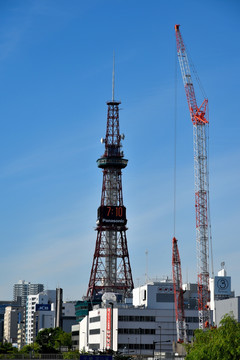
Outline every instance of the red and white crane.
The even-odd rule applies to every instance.
[[[172,265],[173,281],[174,289],[175,311],[176,318],[177,336],[177,341],[180,343],[187,342],[186,324],[185,322],[184,305],[183,294],[182,283],[181,264],[179,252],[177,243],[177,239],[173,236],[172,243]]]
[[[207,143],[207,128],[209,123],[208,118],[208,100],[206,97],[199,108],[197,104],[194,88],[187,55],[185,47],[179,28],[180,25],[175,25],[175,29],[177,48],[177,52],[189,109],[191,118],[193,125],[194,155],[195,198],[196,222],[197,263],[198,281],[198,300],[199,322],[199,328],[203,329],[209,327],[210,321],[209,298],[209,242],[208,219],[208,191],[209,187],[208,174]]]

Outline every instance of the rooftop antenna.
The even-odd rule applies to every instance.
[[[114,101],[114,94],[115,78],[115,53],[113,50],[113,65],[112,80],[112,101]]]

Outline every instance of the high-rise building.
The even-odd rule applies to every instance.
[[[4,321],[4,341],[10,343],[17,343],[18,328],[18,324],[22,322],[23,318],[24,311],[24,307],[20,306],[15,306],[11,305],[13,306],[8,306],[5,308]]]
[[[38,331],[43,328],[49,328],[54,327],[55,315],[56,294],[56,290],[47,290],[36,295],[27,295],[26,307],[25,330],[25,339],[27,345],[33,343]]]
[[[4,324],[4,316],[6,307],[11,306],[20,306],[20,304],[19,302],[9,301],[5,301],[7,300],[1,301],[0,299],[0,342],[3,342]]]
[[[24,280],[19,280],[19,282],[13,286],[13,297],[14,301],[20,301],[21,306],[25,306],[26,304],[26,300],[28,295],[35,295],[43,291],[44,289],[44,285],[42,284],[33,284]]]
[[[31,283],[24,281],[26,280],[19,280],[19,282],[13,286],[13,297],[14,301],[17,301],[18,299],[19,298],[21,302],[21,305],[25,306],[27,296],[29,295],[29,284]]]
[[[36,295],[28,295],[26,305],[25,330],[25,340],[26,344],[30,344],[34,342],[39,331],[46,328],[51,328],[58,327],[62,328],[66,332],[71,332],[71,326],[76,323],[75,308],[75,302],[63,302],[62,297],[63,291],[59,288],[55,290],[46,290]]]

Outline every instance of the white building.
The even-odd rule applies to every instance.
[[[218,302],[224,300],[232,298],[234,298],[235,294],[234,293],[231,289],[231,277],[227,276],[227,272],[224,268],[225,263],[224,262],[220,265],[222,265],[222,269],[218,272],[218,276],[213,277],[215,278],[210,278],[210,308],[213,312],[213,322],[215,325],[219,324],[219,315],[217,315],[217,308],[218,308],[221,314],[223,310],[220,311],[220,309],[224,309],[225,308],[220,305],[216,306]],[[226,314],[227,312],[227,307],[226,309]],[[225,304],[227,303],[226,301]],[[218,316],[218,321],[217,319]]]
[[[27,298],[26,307],[25,330],[25,339],[27,345],[33,343],[38,331],[41,329],[54,327],[55,311],[56,294],[56,290],[47,290],[37,295],[29,295]]]
[[[174,297],[173,282],[168,280],[160,282],[152,282],[133,290],[133,295],[132,304],[126,304],[118,303],[112,299],[110,295],[105,294],[105,300],[101,306],[96,306],[79,324],[72,327],[72,334],[75,347],[78,341],[79,351],[83,350],[90,351],[110,349],[124,353],[130,354],[151,356],[155,354],[172,352],[172,343],[176,341],[176,327]],[[196,286],[192,286],[188,283],[185,287],[186,293],[185,308],[185,315],[189,321],[188,328],[188,334],[192,335],[191,330],[198,328],[198,311],[196,308]],[[79,339],[77,337],[78,333]]]

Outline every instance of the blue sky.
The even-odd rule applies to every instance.
[[[181,24],[181,32],[209,100],[210,122],[210,143],[209,154],[211,215],[215,274],[220,268],[220,263],[225,260],[227,273],[232,276],[232,288],[240,296],[239,269],[240,249],[239,245],[240,161],[239,121],[240,3],[236,0],[170,1],[114,0],[109,1],[43,0],[39,1],[1,0],[0,5],[0,167],[0,236],[1,242],[0,299],[12,299],[12,286],[20,279],[42,283],[49,289],[62,286],[65,300],[81,299],[87,290],[96,238],[95,225],[97,208],[100,203],[102,174],[95,161],[103,154],[104,148],[99,139],[105,135],[107,110],[106,101],[111,98],[112,55],[115,50],[116,85],[115,94],[117,99],[121,100],[120,129],[126,136],[122,146],[129,163],[123,173],[123,191],[129,226],[127,234],[131,266],[135,284],[144,283],[146,271],[150,279],[171,276],[171,244],[173,233],[173,194],[174,126],[175,110],[177,114],[177,184],[176,231],[182,264],[183,281],[196,281],[196,255],[192,127],[178,63],[177,84],[175,80],[176,54],[174,24]],[[177,110],[175,107],[175,88],[177,92]]]

